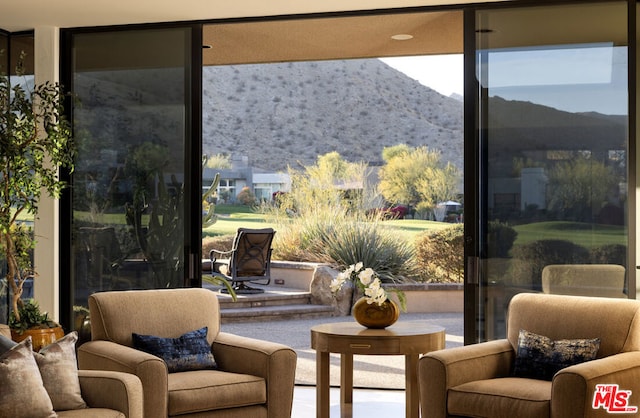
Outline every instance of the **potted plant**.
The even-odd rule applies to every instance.
[[[58,172],[61,167],[72,169],[75,152],[70,123],[65,117],[63,108],[65,96],[61,86],[57,83],[46,82],[29,88],[21,84],[12,85],[11,80],[5,69],[0,68],[0,249],[7,266],[6,280],[11,294],[10,317],[10,326],[17,331],[24,329],[27,323],[22,316],[34,314],[32,318],[42,320],[42,325],[48,327],[54,325],[46,315],[39,314],[38,305],[26,304],[21,298],[25,281],[36,276],[31,264],[31,253],[35,245],[33,231],[24,224],[25,215],[37,216],[39,200],[43,192],[56,199],[67,184],[59,178]],[[16,75],[25,76],[20,64],[16,66]],[[20,63],[25,58],[22,53]]]
[[[38,351],[43,347],[51,343],[64,336],[62,328],[58,323],[50,319],[47,312],[41,312],[39,305],[34,299],[23,300],[19,306],[17,311],[13,311],[10,316],[9,325],[11,329],[12,339],[17,342],[19,342],[30,336],[32,337],[32,347],[34,351]],[[16,312],[19,319],[16,319]]]

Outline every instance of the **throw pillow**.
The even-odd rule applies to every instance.
[[[77,332],[73,331],[55,342],[44,347],[38,353],[34,353],[35,358],[41,375],[44,386],[52,402],[54,410],[59,411],[81,409],[86,408],[87,406],[81,395],[78,373],[75,347],[77,340]]]
[[[25,418],[35,417],[50,418],[57,417],[50,399],[46,391],[34,357],[32,351],[31,337],[30,336],[0,356],[0,417]]]
[[[551,340],[550,338],[520,329],[517,348],[514,371],[514,376],[532,378],[544,380],[551,380],[558,371],[569,366],[592,360],[596,358],[600,343],[599,338],[591,339]]]
[[[211,351],[211,347],[207,340],[207,327],[189,332],[177,338],[165,338],[154,336],[132,333],[133,347],[162,358],[165,362],[170,373],[176,372],[217,368],[215,360]]]
[[[6,352],[13,347],[18,344],[12,340],[11,339],[4,336],[5,335],[0,335],[0,355],[1,355]]]

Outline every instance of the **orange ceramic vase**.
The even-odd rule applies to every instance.
[[[353,307],[352,312],[355,319],[358,323],[368,328],[380,329],[385,328],[393,324],[398,320],[400,311],[398,305],[393,301],[388,299],[381,305],[374,303],[371,304],[367,303],[366,298],[362,297],[356,301]]]
[[[21,334],[17,333],[12,328],[11,332],[12,338],[15,342],[20,342],[30,336],[32,337],[32,347],[33,351],[39,351],[43,347],[52,343],[64,336],[64,330],[60,327],[54,327],[56,328],[30,329],[26,330]]]

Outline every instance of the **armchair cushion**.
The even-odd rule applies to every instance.
[[[469,382],[452,388],[449,392],[447,403],[448,415],[460,416],[505,418],[512,417],[535,417],[540,418],[549,417],[552,384],[548,381],[509,377],[503,378],[481,380]]]
[[[551,380],[558,371],[566,367],[595,359],[600,345],[600,340],[596,338],[592,339],[566,339],[554,341],[547,337],[524,330],[520,330],[516,352],[514,376],[546,380]]]
[[[177,338],[165,338],[154,336],[132,333],[132,337],[134,348],[141,350],[161,358],[164,360],[170,373],[217,368],[216,363],[207,339],[207,326],[200,329],[186,333]]]
[[[169,412],[170,416],[244,406],[264,404],[267,400],[266,383],[265,379],[253,375],[225,372],[217,370],[202,370],[169,374],[168,379]]]
[[[27,418],[35,416],[46,418],[56,417],[51,400],[45,389],[38,367],[32,352],[31,336],[27,338],[0,356],[0,417]]]

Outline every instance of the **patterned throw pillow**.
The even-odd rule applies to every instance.
[[[62,338],[51,344],[42,348],[38,353],[34,353],[35,358],[38,365],[44,386],[52,402],[55,411],[83,409],[87,406],[81,395],[77,366],[75,347],[77,340],[77,332],[73,331]]]
[[[599,338],[591,339],[551,340],[550,338],[520,329],[518,341],[514,372],[514,376],[546,380],[551,380],[558,371],[569,366],[596,359],[600,343]]]
[[[57,416],[53,409],[53,405],[46,391],[33,354],[31,338],[30,336],[0,356],[0,417],[23,418],[37,417],[48,418],[53,418]]]
[[[207,340],[207,326],[203,328],[187,333],[177,338],[165,338],[147,335],[132,334],[134,348],[138,349],[162,358],[165,362],[170,373],[177,372],[217,368],[215,360],[211,351],[211,347]]]

